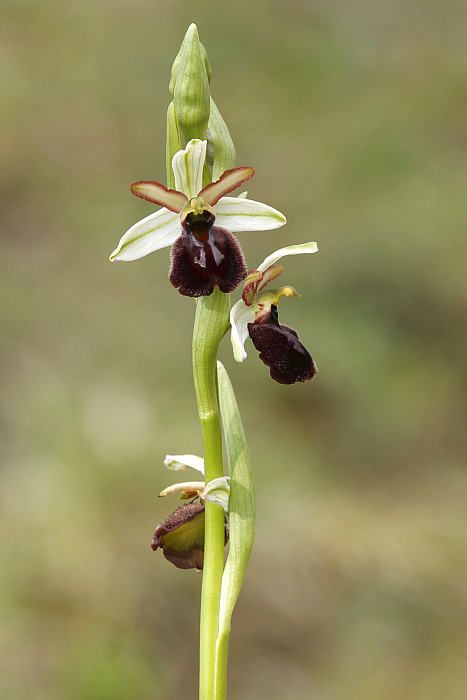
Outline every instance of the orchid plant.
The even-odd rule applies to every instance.
[[[204,475],[203,481],[180,481],[165,488],[159,495],[179,494],[184,502],[155,531],[151,546],[154,551],[161,549],[166,559],[180,569],[202,569],[199,700],[225,700],[227,689],[227,657],[232,613],[242,585],[253,544],[254,532],[254,487],[250,456],[236,399],[227,372],[217,360],[218,346],[229,328],[234,358],[239,363],[246,359],[245,343],[249,337],[273,380],[286,385],[313,379],[318,368],[294,329],[279,323],[278,306],[282,297],[300,296],[292,286],[269,287],[284,271],[277,261],[286,256],[315,253],[318,246],[313,242],[286,246],[269,255],[256,269],[249,269],[234,233],[271,230],[286,225],[286,216],[269,205],[247,198],[246,193],[228,196],[256,173],[252,166],[235,167],[235,151],[229,131],[210,94],[211,69],[204,46],[200,43],[196,26],[190,25],[173,66],[170,88],[174,98],[168,109],[166,150],[167,186],[154,181],[136,181],[130,188],[133,194],[162,208],[133,225],[122,237],[110,261],[133,261],[165,247],[171,247],[170,281],[180,294],[197,299],[192,348],[194,383],[203,438],[204,458],[191,454],[167,455],[164,465],[175,472],[193,468]],[[242,283],[242,297],[231,307],[230,296]],[[225,443],[227,474],[224,469],[222,437]],[[224,547],[230,547],[224,566]]]

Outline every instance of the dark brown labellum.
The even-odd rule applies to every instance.
[[[248,324],[249,334],[255,347],[260,352],[259,357],[270,369],[270,375],[276,381],[282,384],[292,384],[298,382],[302,382],[312,379],[317,372],[317,368],[311,356],[299,339],[298,333],[292,328],[279,324],[277,306],[272,305],[270,315],[265,319]]]
[[[210,295],[217,285],[222,292],[228,293],[233,291],[246,276],[247,270],[243,254],[235,237],[225,229],[213,226],[214,217],[207,211],[200,214],[188,214],[185,224],[185,229],[173,244],[171,255],[171,267],[169,277],[172,284],[185,296],[197,297]]]
[[[172,563],[178,568],[185,569],[195,568],[202,571],[204,560],[205,512],[204,503],[189,503],[180,506],[168,517],[166,521],[157,527],[152,540],[151,547],[154,551],[161,547],[166,559]],[[226,523],[225,528],[225,545],[228,541],[228,531]]]
[[[202,569],[204,558],[204,505],[198,504],[184,504],[176,509],[165,522],[158,526],[153,537],[151,547],[155,551],[160,547],[163,551],[165,557],[178,568],[186,569],[193,568]]]

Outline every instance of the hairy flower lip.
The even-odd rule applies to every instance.
[[[258,351],[260,359],[270,368],[270,377],[279,383],[289,385],[298,382],[304,382],[313,378],[317,372],[317,367],[309,352],[301,342],[298,334],[293,328],[279,324],[277,306],[272,304],[268,315],[257,318],[255,322],[248,324],[248,331],[254,345]]]
[[[162,523],[156,527],[151,543],[151,550],[162,549],[164,557],[178,568],[185,569],[194,569],[203,570],[204,558],[204,542],[205,508],[204,503],[187,503],[180,506]],[[228,541],[228,532],[227,521],[225,517],[224,536],[224,547]]]
[[[157,526],[151,542],[152,551],[162,548],[165,558],[178,568],[185,569],[195,568],[199,570],[203,569],[204,555],[204,516],[205,510],[204,505],[191,503],[178,507],[164,522]]]
[[[170,282],[183,296],[196,297],[211,295],[216,285],[223,293],[229,293],[235,290],[246,274],[246,264],[243,254],[236,238],[229,231],[213,225],[203,236],[188,231],[182,232],[173,245],[171,253],[171,266],[169,276]]]

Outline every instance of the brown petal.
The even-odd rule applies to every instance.
[[[188,201],[186,196],[182,193],[175,190],[170,190],[160,183],[153,181],[139,181],[131,184],[130,189],[133,194],[145,200],[166,208],[173,212],[178,213],[182,210]]]
[[[225,171],[217,181],[209,184],[200,191],[198,196],[203,198],[209,204],[213,206],[224,196],[237,188],[255,174],[255,169],[251,167],[244,166]]]

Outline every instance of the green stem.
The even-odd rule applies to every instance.
[[[210,296],[200,298],[197,302],[193,339],[193,374],[199,415],[203,437],[206,483],[223,475],[222,444],[222,437],[217,396],[217,372],[216,361],[218,346],[228,327],[230,306],[229,296],[221,292],[216,288]],[[200,675],[199,696],[200,700],[215,700],[216,659],[216,645],[219,629],[219,611],[221,584],[224,565],[224,511],[220,505],[206,501],[205,520],[205,544],[200,621]]]

